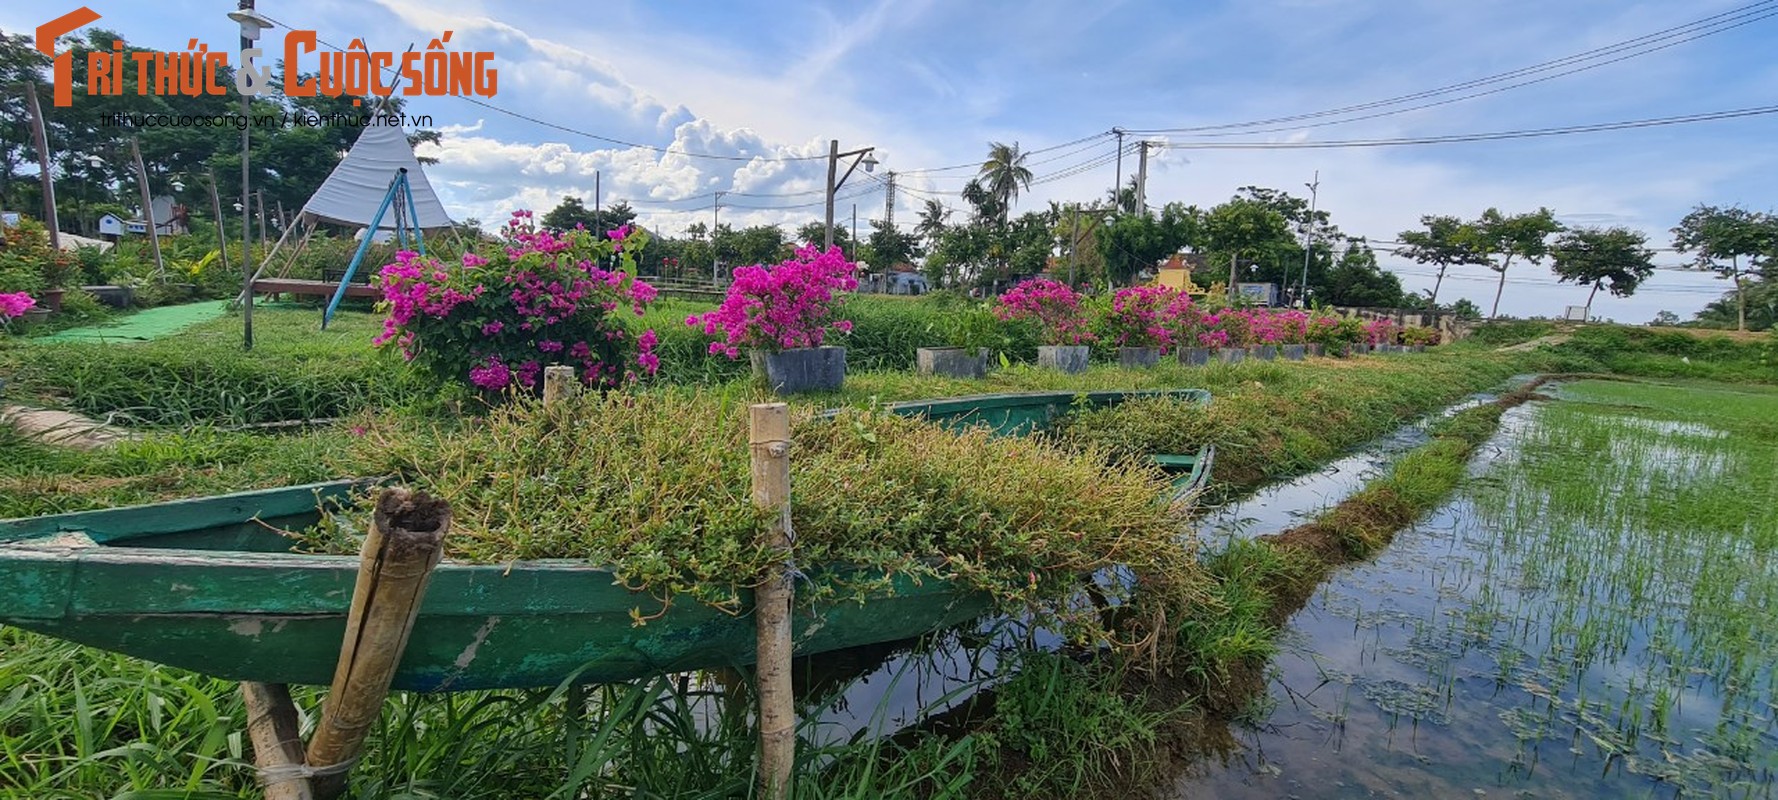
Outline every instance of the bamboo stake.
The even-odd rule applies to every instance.
[[[576,393],[575,378],[575,371],[573,367],[568,365],[553,365],[544,368],[543,401],[546,407],[555,404],[559,401],[572,396]]]
[[[790,526],[789,423],[788,406],[783,403],[756,404],[749,407],[752,498],[755,505],[775,513],[765,532],[766,545],[780,552],[785,561],[771,568],[755,592],[757,623],[757,681],[760,728],[760,796],[772,800],[788,798],[795,757],[795,719],[791,664],[793,645],[790,613],[794,594],[789,564],[794,536]]]
[[[306,763],[314,772],[312,784],[317,800],[330,800],[344,793],[347,771],[356,759],[370,727],[375,723],[410,635],[429,577],[442,555],[442,539],[452,522],[448,502],[401,488],[392,488],[379,495],[372,525],[365,541],[341,652],[331,688],[323,704],[321,720],[308,747]]]
[[[310,785],[304,769],[304,753],[296,708],[286,685],[242,682],[241,691],[248,715],[248,733],[253,746],[255,761],[260,770],[265,800],[313,800]]]

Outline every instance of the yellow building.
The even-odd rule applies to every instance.
[[[1192,296],[1201,296],[1206,294],[1206,290],[1196,286],[1191,277],[1193,262],[1197,257],[1176,254],[1157,265],[1154,285],[1166,287]]]

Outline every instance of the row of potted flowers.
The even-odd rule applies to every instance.
[[[647,233],[627,226],[601,235],[582,229],[558,233],[538,229],[530,212],[520,211],[505,226],[503,248],[486,254],[468,253],[457,264],[406,252],[380,272],[387,317],[376,344],[398,346],[405,357],[491,392],[538,389],[546,366],[570,365],[587,385],[606,389],[655,372],[659,365],[654,330],[633,331],[615,318],[623,308],[640,317],[656,291],[635,276],[635,254],[647,244]],[[1388,320],[1369,323],[1294,310],[1207,308],[1168,287],[1126,287],[1106,301],[1092,302],[1062,283],[1034,278],[1005,293],[987,310],[950,315],[953,338],[980,343],[1006,340],[1006,331],[1024,325],[1042,340],[1039,365],[1075,372],[1086,368],[1091,346],[1116,347],[1125,366],[1153,365],[1166,355],[1191,363],[1252,357],[1295,359],[1324,352],[1344,355],[1355,348],[1394,347],[1404,334]],[[713,311],[688,317],[685,323],[710,337],[709,352],[738,360],[744,353],[775,391],[837,390],[845,373],[845,349],[830,344],[833,335],[851,332],[851,322],[841,317],[838,300],[857,286],[856,267],[839,250],[810,247],[778,264],[736,268],[724,302]],[[980,376],[988,365],[983,347],[923,351],[918,355],[922,371]]]

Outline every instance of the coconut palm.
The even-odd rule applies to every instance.
[[[930,243],[935,242],[937,238],[942,232],[952,212],[953,211],[936,198],[927,198],[920,213],[916,233]]]
[[[979,171],[979,176],[986,180],[986,188],[999,203],[1003,224],[1012,203],[1017,199],[1021,187],[1028,189],[1033,177],[1032,171],[1024,165],[1027,154],[1020,151],[1017,141],[1009,145],[998,142],[991,142],[989,155]]]

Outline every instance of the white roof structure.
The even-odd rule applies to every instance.
[[[417,218],[411,224],[422,229],[448,228],[452,222],[426,178],[402,128],[397,125],[368,124],[346,156],[303,207],[304,214],[320,221],[364,227],[370,226],[398,170],[405,168]],[[395,230],[396,211],[392,208],[384,216],[379,228]]]

